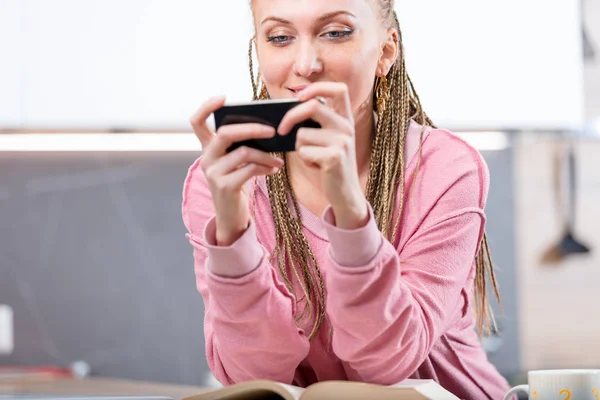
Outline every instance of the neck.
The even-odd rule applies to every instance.
[[[365,186],[369,171],[373,138],[376,127],[375,126],[376,121],[371,100],[367,101],[354,113],[355,127],[355,148],[357,165],[359,177],[363,186]],[[295,153],[288,153],[287,157],[289,169],[292,181],[296,180],[299,178],[304,181],[308,180],[316,187],[320,187],[320,172],[313,168],[306,166],[298,157]]]
[[[368,175],[370,166],[373,140],[376,129],[376,121],[371,102],[369,102],[363,105],[355,114],[355,148],[357,161],[357,165],[359,176]]]

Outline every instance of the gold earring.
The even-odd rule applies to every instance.
[[[387,103],[389,99],[389,87],[387,79],[384,75],[380,77],[378,76],[376,80],[376,87],[375,91],[377,112],[379,116],[383,115],[387,108]]]

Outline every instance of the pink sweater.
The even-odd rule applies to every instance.
[[[300,205],[304,231],[321,267],[327,293],[327,318],[317,336],[311,342],[294,321],[295,301],[283,282],[277,269],[269,261],[269,253],[275,246],[274,225],[264,179],[259,180],[255,219],[241,238],[229,247],[216,247],[214,210],[207,182],[197,160],[191,167],[184,183],[182,213],[188,239],[193,247],[197,288],[204,299],[206,352],[209,365],[217,379],[225,385],[253,379],[267,379],[304,386],[322,380],[352,380],[387,385],[409,378],[432,378],[464,400],[500,399],[509,388],[507,382],[488,361],[476,335],[472,299],[475,268],[474,260],[484,231],[485,219],[484,211],[489,182],[487,166],[478,152],[461,139],[446,130],[428,128],[424,141],[420,171],[411,195],[406,189],[398,243],[390,243],[379,231],[372,216],[364,228],[348,231],[335,228],[330,207],[322,216],[316,216]],[[406,188],[410,185],[416,165],[421,126],[412,121],[408,132],[406,150]],[[331,326],[334,332],[330,343],[328,333]]]

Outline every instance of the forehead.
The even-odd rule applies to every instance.
[[[352,14],[358,19],[366,19],[378,16],[377,2],[373,0],[252,0],[251,2],[255,23],[260,24],[264,18],[274,16],[298,23],[307,23],[325,14],[341,11],[346,11]]]

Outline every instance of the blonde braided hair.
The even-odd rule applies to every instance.
[[[394,244],[398,238],[399,225],[404,203],[405,167],[404,152],[409,121],[413,120],[423,126],[436,127],[422,108],[421,102],[406,69],[400,26],[394,7],[394,0],[379,0],[382,20],[398,32],[400,54],[384,80],[387,91],[385,109],[379,116],[372,146],[369,175],[366,188],[366,198],[372,206],[378,228]],[[277,173],[266,178],[270,203],[275,223],[276,246],[272,254],[286,286],[291,293],[295,293],[290,276],[290,271],[302,288],[303,294],[296,302],[298,307],[303,305],[302,312],[296,318],[296,322],[305,326],[312,324],[307,338],[313,339],[325,320],[325,288],[318,262],[303,232],[299,206],[290,181],[286,162],[284,167]],[[490,279],[496,299],[500,304],[500,297],[486,234],[484,234],[476,260],[476,273],[474,285],[475,297],[475,309],[478,333],[488,335],[497,327],[487,292],[486,277]],[[254,100],[267,99],[269,95],[264,84],[259,88],[260,74],[255,81],[252,58],[253,38],[249,47],[249,64]],[[377,77],[374,83],[374,105],[378,104],[381,78]],[[422,154],[419,145],[419,160],[413,177],[417,176]],[[396,204],[398,208],[397,218],[391,225]],[[286,153],[275,154],[286,161]],[[421,131],[421,144],[424,136]]]

